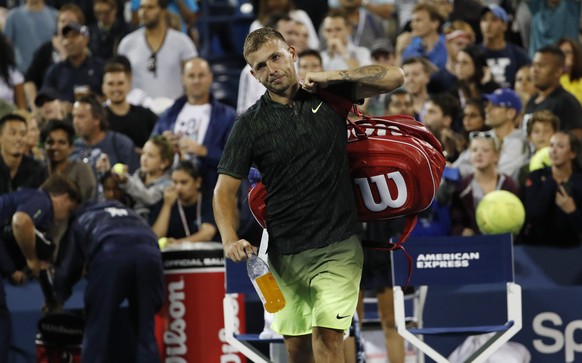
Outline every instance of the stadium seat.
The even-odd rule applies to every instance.
[[[514,282],[513,253],[513,240],[510,234],[485,236],[424,238],[409,239],[405,245],[405,249],[412,259],[411,266],[403,251],[392,251],[392,260],[394,291],[395,319],[399,334],[422,352],[438,363],[450,361],[425,342],[422,337],[429,335],[476,335],[488,333],[495,333],[465,361],[467,362],[483,362],[520,330],[522,326],[522,314],[521,287]],[[407,285],[415,287],[428,286],[428,298],[435,289],[458,286],[459,288],[480,284],[492,285],[497,284],[505,285],[507,314],[506,321],[493,325],[425,326],[421,323],[413,328],[407,328],[406,324],[403,289]],[[469,307],[475,316],[490,306],[489,298],[480,300],[481,306]],[[454,311],[443,311],[442,314],[455,314]],[[416,318],[422,322],[422,314]],[[449,296],[454,299],[454,292]],[[430,298],[425,302],[430,304]]]
[[[279,343],[283,343],[283,339],[279,338],[267,339],[261,338],[259,333],[251,333],[241,334],[240,330],[239,317],[240,306],[247,300],[258,299],[256,292],[248,277],[245,263],[235,263],[229,260],[225,259],[225,276],[226,292],[223,301],[223,306],[225,330],[225,341],[234,347],[240,352],[255,363],[271,363],[270,359],[264,355],[258,347],[259,344]]]

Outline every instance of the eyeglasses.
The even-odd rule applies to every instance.
[[[496,150],[500,150],[500,147],[499,140],[496,135],[494,131],[473,131],[469,133],[469,138],[471,141],[477,138],[491,139],[493,142]]]
[[[147,61],[147,67],[148,71],[152,72],[154,75],[155,77],[157,70],[157,55],[155,52],[151,54]]]

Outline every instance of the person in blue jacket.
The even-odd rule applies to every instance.
[[[53,221],[62,221],[67,219],[81,198],[78,189],[71,181],[60,175],[53,175],[46,180],[39,189],[23,189],[0,196],[0,241],[0,271],[3,278],[9,278],[13,284],[21,285],[25,279],[25,274],[21,271],[27,266],[32,272],[33,276],[38,276],[40,269],[47,269],[51,254],[50,243],[46,238],[40,237],[42,233],[48,232]],[[10,315],[7,307],[3,281],[0,281],[0,362],[9,362],[9,347],[11,332]],[[42,245],[48,246],[50,253],[42,249]]]
[[[173,143],[181,155],[181,159],[187,159],[197,163],[203,180],[201,191],[203,201],[211,201],[214,187],[218,178],[217,168],[227,140],[236,118],[236,112],[233,108],[218,101],[212,96],[211,91],[213,77],[208,61],[198,57],[188,61],[184,65],[182,78],[186,95],[177,99],[159,118],[152,132],[153,135],[162,134]]]
[[[62,260],[55,268],[54,289],[58,306],[48,307],[52,311],[58,310],[71,294],[73,286],[85,272],[88,280],[84,294],[86,320],[83,341],[83,363],[112,362],[117,353],[113,351],[112,332],[116,329],[115,312],[126,298],[129,303],[129,316],[136,339],[136,346],[133,350],[136,363],[161,362],[155,338],[154,327],[154,315],[162,307],[164,296],[164,285],[162,260],[156,236],[148,225],[131,209],[116,201],[92,202],[85,205],[77,212],[69,230],[67,244],[63,249]]]

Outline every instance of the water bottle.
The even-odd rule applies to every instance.
[[[283,295],[266,262],[265,262],[254,253],[247,258],[247,269],[248,275],[263,304],[266,311],[270,313],[274,313],[284,308],[286,303]]]

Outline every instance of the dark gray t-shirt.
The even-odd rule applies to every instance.
[[[250,166],[254,163],[261,173],[268,192],[267,205],[269,240],[269,251],[282,254],[290,254],[324,246],[346,239],[359,231],[352,185],[348,170],[347,149],[347,132],[345,119],[337,114],[332,107],[316,95],[299,90],[294,99],[292,107],[273,102],[266,94],[253,106],[238,118],[233,128],[218,167],[218,172],[240,179],[247,177]],[[328,89],[352,99],[349,83]]]
[[[531,116],[535,111],[548,110],[555,114],[560,120],[559,129],[563,131],[570,131],[574,129],[582,128],[582,107],[575,97],[560,86],[556,90],[549,95],[545,100],[537,104],[535,102],[537,95],[536,93],[531,97],[526,105],[523,121],[523,126],[530,122]]]

